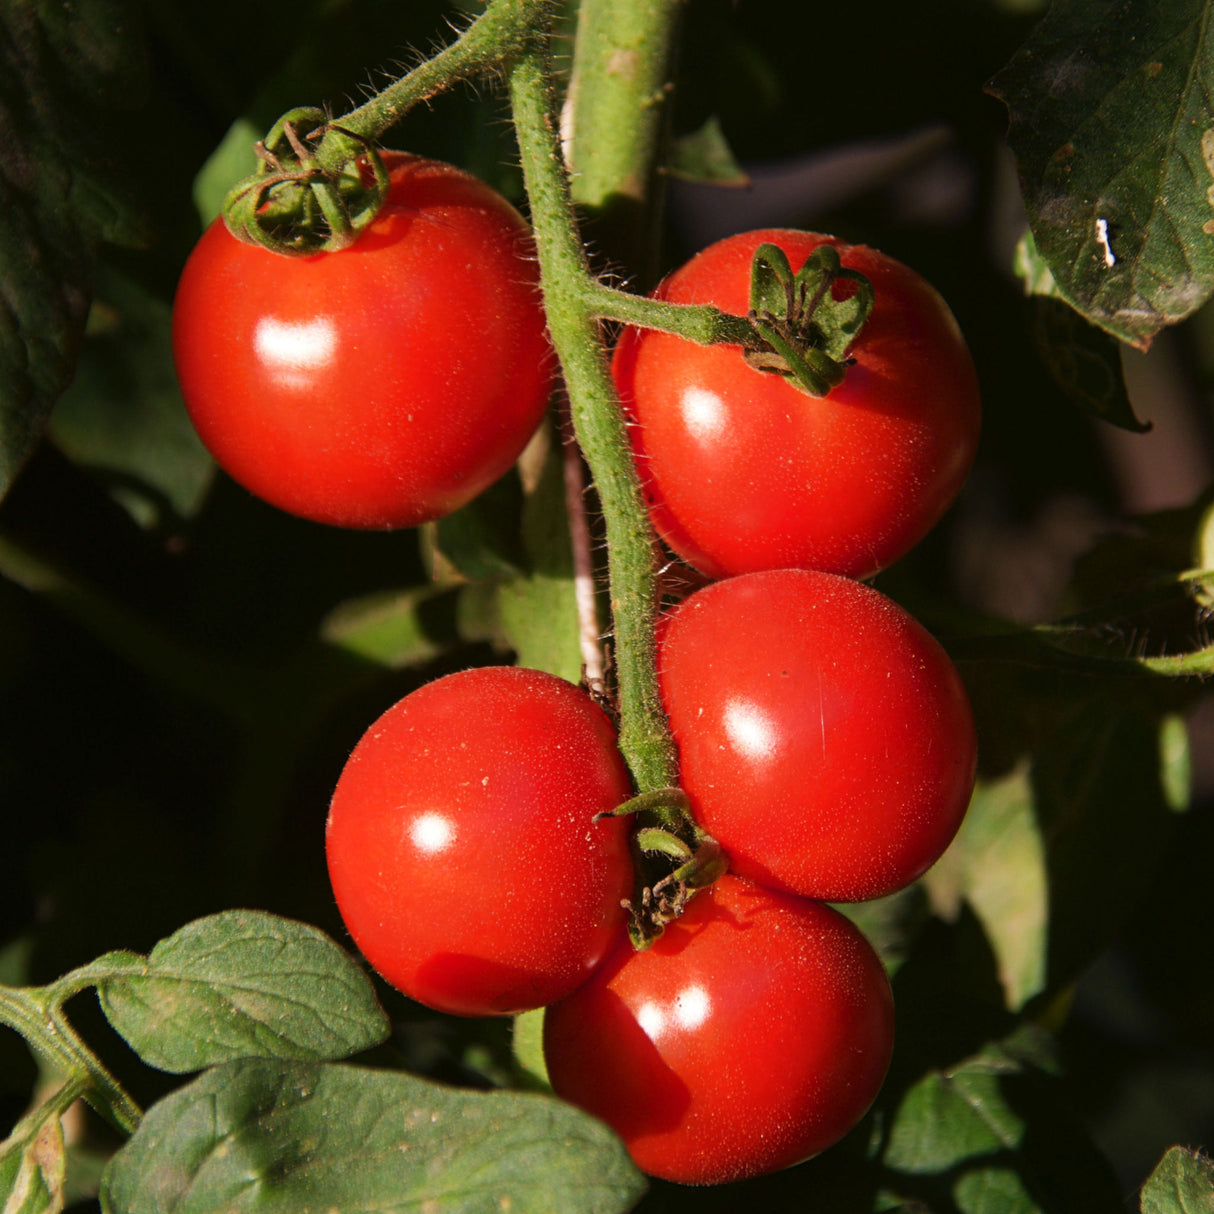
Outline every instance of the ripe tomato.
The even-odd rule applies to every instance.
[[[349,249],[300,258],[285,257],[239,241],[216,219],[187,260],[173,307],[173,349],[186,406],[201,438],[224,469],[251,492],[286,511],[323,523],[366,529],[410,526],[445,515],[470,500],[508,470],[540,422],[548,400],[553,370],[529,233],[516,211],[491,188],[450,165],[389,152],[390,191],[385,206]]]
[[[839,913],[816,902],[776,893],[728,874],[693,899],[685,913],[646,951],[636,953],[625,939],[586,984],[545,1012],[544,1051],[555,1093],[603,1120],[621,1136],[638,1167],[653,1175],[687,1184],[724,1183],[785,1168],[832,1145],[863,1116],[881,1085],[892,1053],[893,999],[882,964],[861,932]]]
[[[357,946],[383,978],[414,999],[444,1012],[475,1016],[511,1014],[546,1004],[574,989],[599,964],[625,921],[621,901],[631,893],[632,869],[624,820],[591,820],[632,795],[612,724],[586,693],[553,675],[515,667],[488,667],[454,673],[423,686],[383,713],[357,744],[336,785],[326,829],[327,864],[339,911]]]
[[[867,585],[837,575],[778,569],[710,584],[678,604],[666,621],[659,654],[661,691],[679,753],[681,780],[696,818],[727,852],[731,870],[773,888],[829,901],[865,900],[889,893],[916,879],[938,858],[958,829],[972,792],[976,759],[975,731],[966,692],[950,659],[931,635],[901,607]]]
[[[751,256],[760,244],[772,242],[784,249],[795,273],[819,244],[836,246],[844,266],[867,275],[876,293],[872,313],[851,350],[845,380],[822,398],[813,398],[779,375],[751,368],[734,345],[702,346],[655,330],[625,330],[613,359],[613,373],[628,414],[656,528],[675,551],[711,578],[787,566],[818,569],[859,577],[868,576],[902,555],[934,526],[959,491],[975,455],[980,417],[978,386],[970,356],[950,311],[934,289],[906,266],[874,250],[806,231],[764,230],[732,236],[704,250],[660,284],[654,295],[671,302],[709,304],[743,315],[748,309]]]

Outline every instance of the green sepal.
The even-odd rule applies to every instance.
[[[749,319],[769,349],[745,352],[748,363],[757,369],[782,375],[808,394],[821,398],[840,383],[845,375],[847,354],[871,313],[874,295],[871,283],[862,273],[842,266],[837,248],[826,244],[817,247],[795,275],[785,252],[773,243],[760,244],[752,257]],[[832,288],[840,279],[853,283],[855,288],[847,298],[835,299]]]
[[[607,817],[617,817],[638,814],[649,814],[660,817],[669,824],[679,824],[690,816],[690,802],[685,792],[677,786],[649,791],[636,796],[610,810],[595,814],[595,820]]]
[[[638,848],[647,854],[664,855],[684,861],[689,860],[693,854],[691,847],[677,836],[664,829],[653,827],[646,827],[638,830],[635,835],[635,841]]]
[[[282,116],[257,147],[259,164],[254,173],[235,184],[222,206],[225,224],[236,238],[285,255],[306,256],[348,248],[379,211],[390,187],[387,171],[377,151],[365,140],[330,123],[323,110],[299,107]],[[324,157],[320,158],[319,145],[323,137]],[[371,170],[371,182],[367,182],[367,168]]]

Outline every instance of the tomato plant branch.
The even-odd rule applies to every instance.
[[[416,105],[461,81],[504,70],[537,29],[544,28],[553,0],[494,0],[453,42],[347,114],[335,119],[319,108],[298,108],[285,113],[256,148],[261,163],[256,171],[234,185],[223,204],[224,223],[237,238],[280,254],[305,256],[348,247],[377,214],[389,189],[386,171],[375,147],[376,141]]]
[[[660,153],[665,140],[673,47],[685,0],[583,0],[579,8],[577,34],[567,106],[566,154],[571,170],[572,198],[597,217],[596,241],[611,258],[622,260],[648,282],[656,265],[657,233],[661,193]]]
[[[550,333],[564,372],[574,430],[593,477],[604,515],[609,557],[610,590],[620,711],[620,745],[641,793],[677,784],[677,758],[658,692],[654,640],[659,604],[656,543],[632,458],[626,426],[612,383],[600,322],[586,301],[584,286],[592,277],[573,217],[569,183],[561,156],[544,53],[533,46],[517,60],[510,74],[511,99],[535,234]]]
[[[493,0],[456,40],[429,58],[363,104],[334,122],[334,128],[371,141],[377,138],[416,105],[449,88],[452,84],[502,69],[519,54],[535,32],[544,27],[552,5],[550,0]],[[341,139],[324,137],[317,151],[317,158],[324,167],[336,168],[345,154]]]
[[[677,304],[637,295],[611,287],[595,279],[588,279],[582,286],[583,304],[594,316],[638,327],[660,330],[702,345],[728,343],[751,349],[767,349],[766,345],[749,318],[726,313],[711,305]]]
[[[78,990],[70,980],[73,975],[66,975],[60,982],[41,988],[16,988],[0,986],[0,1023],[6,1024],[22,1036],[32,1050],[53,1069],[84,1084],[81,1095],[118,1129],[128,1134],[134,1132],[143,1116],[140,1108],[71,1027],[63,1011],[63,1002]]]

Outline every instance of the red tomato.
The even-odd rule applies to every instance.
[[[683,601],[667,619],[660,647],[660,685],[679,752],[681,779],[696,818],[727,852],[732,870],[773,888],[829,901],[865,900],[888,894],[920,876],[942,853],[960,825],[972,791],[976,759],[975,731],[966,692],[951,661],[933,637],[903,609],[869,586],[833,574],[779,569],[710,584]]]
[[[770,241],[785,250],[795,273],[819,244],[836,246],[843,264],[869,277],[876,293],[872,314],[852,348],[845,380],[822,399],[809,396],[777,374],[750,368],[734,345],[703,346],[653,330],[625,330],[612,364],[618,390],[634,423],[633,436],[656,527],[673,549],[710,578],[788,566],[818,569],[859,577],[868,576],[905,553],[936,523],[962,487],[976,451],[980,417],[978,386],[970,356],[950,311],[934,289],[908,267],[872,249],[797,230],[763,230],[730,237],[704,250],[663,282],[654,295],[673,302],[711,304],[734,313],[747,313],[751,257],[758,245]]]
[[[252,493],[287,511],[323,523],[360,528],[402,528],[440,517],[465,504],[508,470],[536,428],[546,408],[553,371],[529,233],[521,217],[495,191],[451,165],[389,152],[390,192],[383,209],[349,249],[302,258],[285,257],[239,241],[216,219],[187,260],[176,296],[173,321],[174,356],[187,408],[198,432],[221,466]]]
[[[545,1013],[544,1050],[555,1093],[603,1120],[621,1136],[638,1167],[652,1175],[687,1184],[721,1184],[785,1168],[832,1145],[860,1119],[878,1092],[891,1056],[894,1020],[891,990],[880,961],[860,931],[839,913],[818,903],[770,891],[728,875],[694,898],[684,915],[647,951],[636,953],[625,939],[590,981]]]
[[[383,978],[409,996],[440,1011],[473,1016],[511,1014],[546,1004],[572,991],[599,964],[625,922],[621,901],[632,893],[632,869],[624,819],[592,820],[595,814],[616,807],[632,794],[612,724],[586,693],[553,675],[515,667],[488,667],[447,675],[411,693],[379,717],[356,746],[337,783],[327,824],[326,847],[330,878],[340,913],[357,946]]]

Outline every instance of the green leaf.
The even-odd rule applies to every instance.
[[[1175,1146],[1168,1150],[1143,1187],[1140,1208],[1143,1214],[1214,1214],[1214,1162],[1198,1152]]]
[[[1087,322],[1068,302],[1059,289],[1048,263],[1038,250],[1032,231],[1028,231],[1017,245],[1013,267],[1033,299],[1030,316],[1032,337],[1044,364],[1057,385],[1080,406],[1093,415],[1132,432],[1144,432],[1151,427],[1137,419],[1126,391],[1118,341],[1100,328]]]
[[[207,226],[218,216],[229,191],[237,182],[253,173],[257,166],[255,144],[264,134],[249,118],[243,117],[236,120],[196,176],[193,191],[195,205],[202,223]]]
[[[185,410],[170,350],[171,315],[169,306],[119,274],[102,274],[75,380],[57,403],[47,431],[55,444],[77,464],[90,470],[141,524],[149,526],[195,515],[214,476],[214,463],[198,437]]]
[[[307,925],[256,911],[229,911],[195,921],[158,943],[146,959],[127,953],[110,953],[95,964],[103,972],[96,983],[102,1007],[111,1024],[149,1065],[180,1074],[241,1057],[262,1056],[306,1060],[340,1058],[379,1043],[388,1035],[388,1022],[362,969],[324,933]]]
[[[1045,988],[1049,914],[1045,845],[1034,811],[1034,798],[1027,767],[1023,764],[997,781],[979,782],[957,838],[924,880],[936,906],[952,919],[961,897],[967,901],[982,925],[996,957],[998,972],[1008,1006],[1015,1011]]]
[[[545,1009],[539,1008],[517,1015],[513,1018],[511,1040],[514,1060],[525,1081],[522,1086],[533,1086],[536,1090],[551,1091],[543,1049],[543,1022]]]
[[[320,627],[322,640],[370,662],[396,670],[432,660],[468,641],[492,639],[491,623],[478,613],[478,602],[485,597],[476,586],[427,585],[379,593],[345,602],[328,615]]]
[[[430,525],[427,530],[431,546],[431,558],[438,576],[456,576],[473,581],[520,575],[528,562],[519,536],[523,498],[518,474],[513,470],[464,507]]]
[[[1036,813],[1047,848],[1050,916],[1048,971],[1052,988],[1073,979],[1110,940],[1150,887],[1157,862],[1174,828],[1177,815],[1166,794],[1161,730],[1169,731],[1170,717],[1160,720],[1121,703],[1079,702],[1057,721],[1051,736],[1034,757],[1032,775]]]
[[[1032,301],[1030,318],[1033,338],[1043,362],[1055,382],[1075,403],[1093,416],[1134,433],[1143,433],[1151,429],[1150,424],[1142,422],[1135,413],[1126,390],[1117,340],[1089,323],[1064,301],[1050,298],[1039,298]]]
[[[52,1100],[18,1124],[12,1135],[0,1145],[0,1214],[54,1214],[63,1209],[66,1160],[59,1106]]]
[[[501,583],[498,594],[499,621],[520,665],[550,672],[575,683],[580,681],[582,668],[577,597],[569,523],[565,505],[565,484],[560,443],[553,434],[545,448],[537,444],[528,452],[534,462],[525,471],[522,537],[527,556],[528,574]]]
[[[714,114],[697,130],[674,140],[667,171],[672,177],[720,186],[745,187],[750,186],[750,178],[738,163],[721,127],[719,120]]]
[[[1122,1209],[1119,1183],[1074,1117],[1060,1100],[1053,1070],[1052,1045],[1044,1033],[1028,1027],[1002,1042],[995,1042],[954,1068],[928,1072],[905,1093],[888,1126],[883,1162],[898,1177],[891,1186],[905,1197],[916,1197],[931,1209],[946,1209],[965,1214],[1115,1214]]]
[[[264,1060],[245,1060],[213,1069],[151,1108],[133,1139],[115,1155],[102,1184],[102,1209],[110,1214],[298,1214],[302,1211],[358,1211],[362,1214],[413,1211],[531,1214],[618,1214],[632,1207],[645,1185],[619,1141],[600,1123],[553,1099],[537,1094],[453,1090],[404,1074],[337,1065],[282,1064]]]
[[[112,150],[119,145],[115,119],[138,104],[146,89],[145,49],[135,14],[125,0],[83,0],[68,6],[44,0],[0,7],[0,209],[0,496],[5,493],[38,441],[53,403],[71,380],[89,306],[95,247],[100,239],[132,245],[143,239],[142,225],[128,199],[110,183],[120,174]]]
[[[1038,248],[1052,272],[1058,293],[1094,323],[1124,341],[1145,349],[1157,331],[1194,313],[1214,289],[1214,51],[1211,0],[1056,0],[1027,42],[987,87],[1007,104],[1010,116],[1008,140],[1015,152],[1030,222]]]

